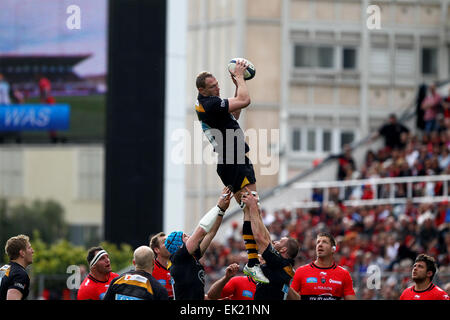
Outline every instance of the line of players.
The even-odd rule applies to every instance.
[[[319,300],[356,299],[351,277],[347,270],[337,265],[333,257],[336,247],[335,239],[328,233],[318,233],[316,240],[316,260],[298,268],[295,272],[288,263],[291,259],[286,257],[288,248],[282,240],[273,242],[267,239],[264,247],[258,237],[259,248],[267,248],[262,252],[261,261],[262,269],[269,279],[269,283],[257,282],[249,276],[237,276],[240,266],[235,263],[227,267],[224,276],[212,284],[208,292],[204,293],[204,269],[199,260],[208,247],[220,224],[215,222],[215,227],[207,232],[201,232],[198,226],[192,237],[181,232],[181,238],[177,240],[178,233],[167,236],[162,232],[152,237],[148,246],[141,246],[135,250],[133,260],[134,270],[121,275],[112,272],[109,254],[101,247],[90,248],[87,257],[90,273],[83,281],[78,291],[78,300],[166,300],[170,299],[183,300],[223,299],[236,300],[275,300],[286,299]],[[4,250],[11,261],[0,269],[0,300],[22,300],[27,298],[30,288],[30,281],[26,269],[33,261],[33,252],[28,236],[21,235],[8,239]],[[421,253],[416,259],[411,272],[411,278],[414,284],[403,291],[399,300],[449,300],[449,294],[431,282],[436,272],[436,265],[433,258]],[[253,212],[257,212],[257,198],[251,195],[244,200]],[[226,212],[229,196],[219,198],[219,203]],[[174,246],[175,240],[182,241]]]

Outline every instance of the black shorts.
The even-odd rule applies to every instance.
[[[247,156],[244,164],[217,164],[217,172],[222,181],[225,186],[232,186],[232,192],[236,193],[247,185],[256,183],[256,180],[254,172],[253,166]]]

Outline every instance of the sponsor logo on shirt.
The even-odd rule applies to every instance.
[[[142,300],[142,299],[135,297],[129,296],[118,294],[115,295],[115,300]]]
[[[165,286],[167,282],[166,281],[165,279],[159,279],[158,281],[161,285]]]
[[[25,289],[25,285],[21,283],[16,283],[18,282],[14,283],[14,286],[20,288],[24,290]]]
[[[253,293],[251,291],[247,290],[243,290],[242,295],[244,297],[252,298],[253,297]]]
[[[342,282],[340,281],[335,280],[331,279],[329,279],[329,283],[332,283],[342,285]]]
[[[306,280],[307,283],[316,283],[318,282],[317,278],[313,277],[308,277]]]

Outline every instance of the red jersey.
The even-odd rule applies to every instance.
[[[119,276],[118,274],[111,272],[110,273],[107,281],[100,281],[96,279],[90,274],[83,280],[77,294],[77,300],[102,300],[108,288],[110,283],[114,278]]]
[[[325,268],[321,268],[317,266],[313,263],[299,267],[296,271],[291,285],[292,289],[301,295],[301,300],[338,300],[350,295],[355,295],[352,279],[348,271],[334,263],[331,267]]]
[[[251,279],[246,276],[237,276],[229,280],[222,290],[221,299],[230,297],[230,300],[253,300],[255,293],[256,289],[256,285]]]
[[[155,264],[154,269],[152,275],[162,286],[166,288],[168,295],[169,299],[173,299],[173,294],[172,279],[169,271],[168,268],[164,267],[156,258],[155,260]]]
[[[400,300],[450,300],[448,294],[442,289],[432,283],[427,289],[420,291],[415,291],[414,285],[404,290],[400,297]]]

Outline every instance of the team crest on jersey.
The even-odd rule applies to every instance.
[[[326,283],[326,279],[323,277],[322,276],[321,281],[324,285]]]

